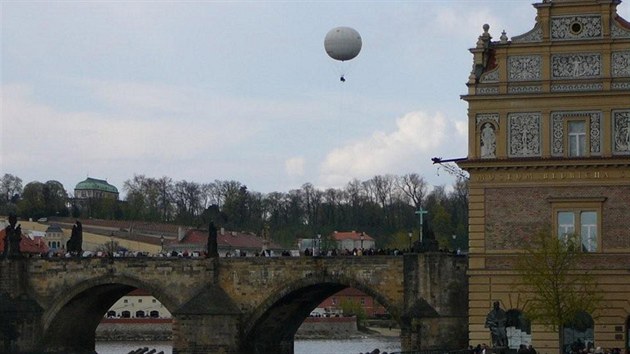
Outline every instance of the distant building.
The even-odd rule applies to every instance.
[[[51,250],[58,250],[65,249],[66,244],[70,237],[65,235],[61,227],[57,224],[52,224],[46,229],[44,238],[47,245]]]
[[[74,190],[74,195],[77,200],[94,199],[103,199],[107,198],[111,199],[118,200],[119,194],[118,189],[114,186],[110,184],[105,180],[96,179],[89,177],[86,180],[79,182],[76,186]]]
[[[358,232],[354,230],[350,232],[341,232],[335,231],[331,236],[332,240],[336,242],[337,248],[342,250],[365,249],[371,249],[375,248],[375,240],[366,233],[364,232]]]
[[[283,248],[275,243],[251,233],[247,233],[232,231],[227,231],[223,229],[218,231],[217,240],[218,252],[220,257],[233,256],[237,256],[244,253],[248,256],[253,256],[260,253],[264,250],[268,250],[277,256],[281,255]],[[174,251],[180,253],[186,252],[189,254],[196,253],[203,254],[207,251],[208,231],[204,230],[192,229],[178,236],[178,239],[164,245],[164,251],[169,253]]]
[[[105,317],[110,318],[171,318],[171,313],[155,298],[148,292],[142,289],[136,289],[119,299],[106,313]]]
[[[380,304],[374,300],[374,298],[355,288],[347,288],[336,293],[322,302],[317,309],[323,309],[323,311],[314,311],[315,313],[326,316],[327,315],[343,314],[342,305],[345,302],[352,302],[360,304],[368,317],[375,317],[384,316],[388,314],[385,308]]]
[[[47,253],[49,249],[42,237],[38,236],[31,238],[26,235],[23,232],[21,236],[20,247],[20,252],[25,255],[38,255],[42,254]],[[6,230],[5,228],[0,228],[0,255],[5,248]]]

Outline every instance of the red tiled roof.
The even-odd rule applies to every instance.
[[[39,254],[48,252],[48,248],[47,244],[43,240],[43,238],[38,236],[31,240],[27,235],[21,234],[20,249],[21,253]],[[6,229],[0,229],[0,250],[4,250],[4,241],[6,237]]]
[[[333,296],[368,296],[368,295],[361,291],[355,288],[346,288],[334,294]]]
[[[222,234],[219,230],[217,237],[217,246],[227,248],[227,247],[238,248],[262,248],[263,244],[263,239],[253,234],[227,231]],[[208,238],[208,231],[202,230],[189,230],[181,241],[174,241],[169,244],[175,244],[180,243],[189,244],[206,245]],[[268,247],[272,249],[281,249],[282,247],[270,241]]]
[[[338,241],[347,240],[361,240],[361,235],[363,235],[363,240],[371,241],[375,240],[366,233],[362,232],[350,231],[352,232],[339,232],[335,231],[332,236],[334,240]]]

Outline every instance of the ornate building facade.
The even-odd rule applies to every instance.
[[[118,200],[119,194],[118,189],[114,186],[110,184],[105,180],[97,179],[89,177],[87,179],[78,183],[75,188],[74,191],[75,198],[79,200],[92,199],[111,199]]]
[[[495,300],[514,318],[521,318],[529,294],[515,290],[521,285],[513,268],[514,260],[522,250],[522,241],[546,228],[558,235],[577,234],[589,263],[585,268],[595,275],[603,300],[596,313],[586,314],[591,323],[578,331],[565,331],[569,336],[565,344],[578,340],[596,347],[629,349],[630,335],[630,24],[616,13],[619,0],[546,0],[535,4],[537,15],[532,31],[509,39],[505,32],[494,42],[486,24],[473,52],[474,64],[468,83],[468,93],[461,97],[469,103],[469,137],[468,158],[458,164],[470,173],[469,222],[469,328],[471,344],[490,343],[490,333],[483,323]],[[558,334],[535,323],[508,323],[509,347],[533,343],[540,353],[558,353]]]

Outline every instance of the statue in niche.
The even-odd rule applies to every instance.
[[[622,117],[616,121],[615,132],[615,151],[621,152],[624,151],[630,151],[630,113],[626,117]]]
[[[493,302],[493,308],[487,315],[485,323],[485,327],[489,329],[491,333],[493,348],[504,348],[508,346],[508,342],[507,338],[506,329],[507,318],[506,313],[503,309],[501,309],[498,301]]]
[[[495,131],[493,125],[489,123],[485,123],[481,130],[481,158],[496,158],[496,138]]]

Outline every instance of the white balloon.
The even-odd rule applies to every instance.
[[[330,57],[336,60],[343,61],[350,60],[356,57],[360,52],[362,45],[362,40],[360,34],[352,28],[348,27],[336,27],[329,31],[326,36],[324,42],[324,46],[327,53]]]

